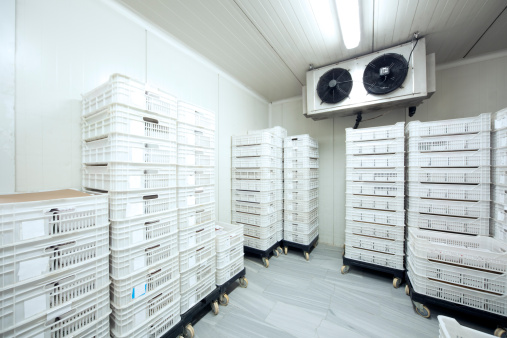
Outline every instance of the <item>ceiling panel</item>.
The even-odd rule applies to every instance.
[[[310,64],[319,67],[366,54],[409,41],[415,31],[426,38],[428,53],[435,52],[437,63],[444,63],[461,59],[470,51],[467,57],[475,56],[507,48],[507,40],[504,36],[507,29],[507,10],[500,15],[507,5],[506,0],[360,0],[361,41],[358,47],[350,50],[345,48],[342,39],[334,0],[118,0],[207,58],[270,101],[291,97],[301,93],[301,85],[306,83],[306,72]]]

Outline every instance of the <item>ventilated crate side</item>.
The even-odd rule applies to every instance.
[[[442,183],[465,184],[487,184],[491,182],[491,171],[490,167],[468,168],[445,168],[445,170],[438,168],[429,168],[409,167],[407,171],[407,181],[411,182],[432,183]]]
[[[407,225],[411,227],[416,227],[422,229],[434,230],[466,234],[488,236],[489,234],[489,218],[468,218],[449,216],[422,214],[418,212],[415,212],[409,209],[407,215]]]
[[[376,127],[360,129],[346,128],[346,141],[367,141],[380,140],[391,139],[404,138],[405,134],[405,122],[399,122],[395,124],[387,126]]]
[[[409,153],[414,152],[429,152],[452,151],[468,151],[486,149],[491,148],[490,137],[490,132],[482,132],[475,134],[468,134],[448,136],[430,137],[410,137],[407,142]]]
[[[177,208],[176,197],[176,188],[170,188],[172,189],[157,190],[141,192],[109,192],[110,201],[109,199],[110,220],[121,221],[134,217],[142,217],[153,216],[157,214],[171,211]]]
[[[282,216],[283,212],[281,210],[272,213],[268,215],[253,215],[245,213],[235,212],[232,213],[232,222],[235,224],[252,225],[264,227],[271,225],[271,224],[282,220]]]
[[[245,236],[249,236],[257,238],[262,239],[268,238],[274,234],[276,234],[278,225],[277,223],[282,222],[280,221],[279,221],[264,227],[252,225],[244,224],[244,231],[243,231]]]
[[[294,180],[305,179],[315,179],[319,178],[319,173],[318,169],[302,168],[304,169],[291,169],[285,168],[283,171],[283,175],[284,179]]]
[[[285,138],[284,139],[284,147],[288,148],[301,147],[305,147],[303,146],[309,147],[318,148],[318,142],[307,134],[303,134],[305,135],[301,135],[289,136]]]
[[[311,233],[319,227],[319,220],[320,219],[316,218],[310,222],[296,222],[284,221],[283,227],[284,233],[285,231],[296,232],[302,234],[309,234]]]
[[[368,236],[382,239],[386,239],[398,241],[405,241],[405,226],[390,226],[378,224],[374,224],[347,220],[346,223],[346,231],[354,235]]]
[[[398,255],[388,254],[370,251],[352,247],[348,245],[345,245],[345,257],[353,260],[360,261],[381,266],[394,269],[400,270],[404,270],[404,255]]]
[[[182,145],[178,145],[177,158],[177,164],[183,166],[192,166],[211,167],[215,166],[215,158],[214,149],[202,148],[190,146]]]
[[[451,200],[474,201],[486,201],[490,199],[490,184],[476,184],[472,185],[450,184],[433,184],[414,182],[409,182],[407,185],[407,196],[414,197]]]
[[[266,250],[268,249],[276,243],[278,242],[277,235],[278,234],[274,234],[269,237],[270,238],[261,239],[249,236],[245,236],[244,239],[244,246],[247,247],[260,250]]]
[[[215,167],[208,167],[198,168],[194,167],[178,166],[177,171],[177,186],[181,188],[184,187],[191,187],[207,185],[215,185]]]
[[[307,212],[309,212],[315,209],[319,206],[319,201],[318,197],[308,201],[301,201],[285,200],[283,209],[286,211]]]
[[[461,217],[474,218],[490,218],[490,202],[488,201],[469,202],[465,201],[437,200],[427,199],[423,199],[415,197],[409,197],[406,201],[407,210],[424,214],[429,214]]]
[[[243,226],[241,225],[231,224],[223,222],[216,222],[215,229],[216,248],[217,254],[227,250],[243,241]]]
[[[180,281],[181,293],[184,293],[200,284],[201,283],[212,275],[215,275],[216,269],[216,256],[214,255],[211,257],[206,259],[188,270],[181,274]]]
[[[179,250],[186,250],[191,248],[197,245],[200,245],[205,242],[215,237],[215,232],[214,221],[202,224],[198,224],[191,227],[180,230],[178,235],[179,239]]]
[[[398,226],[404,225],[405,221],[405,211],[391,211],[373,210],[354,208],[350,207],[346,207],[346,220],[350,220],[355,221],[389,225]]]
[[[405,144],[404,139],[402,136],[401,138],[385,140],[366,141],[360,142],[350,141],[346,141],[346,155],[357,155],[380,154],[384,154],[391,153],[389,154],[401,153],[405,152]]]
[[[178,197],[178,208],[184,208],[191,207],[197,205],[202,205],[210,203],[215,202],[215,185],[210,185],[208,186],[195,187],[183,188],[179,188],[177,193]]]
[[[277,168],[279,169],[283,168],[283,162],[281,158],[272,157],[267,156],[257,157],[232,157],[232,167],[235,168]]]
[[[404,240],[399,241],[388,239],[376,238],[355,234],[354,234],[347,229],[345,239],[345,244],[351,247],[360,249],[369,250],[373,252],[378,252],[396,255],[404,255]]]
[[[216,277],[214,273],[201,283],[181,295],[180,306],[181,313],[184,313],[190,309],[194,305],[198,302],[203,299],[209,294],[216,288]]]
[[[492,161],[491,165],[493,166],[500,167],[506,167],[507,165],[507,148],[498,148],[492,150]]]
[[[490,148],[476,151],[434,152],[410,152],[408,155],[408,162],[409,166],[418,167],[438,167],[442,168],[449,167],[469,167],[490,166],[491,163]]]
[[[289,159],[285,158],[283,162],[283,168],[286,169],[315,169],[319,168],[319,159],[317,158],[291,158]]]
[[[232,189],[240,190],[257,191],[263,191],[282,190],[284,186],[282,180],[238,180],[234,179],[232,182]]]
[[[216,251],[215,242],[214,238],[187,250],[180,252],[180,273],[182,274],[195,266],[200,263],[210,258],[215,256]]]
[[[183,123],[178,123],[177,132],[177,142],[180,144],[199,147],[210,148],[215,148],[215,131]]]
[[[251,180],[282,180],[284,177],[283,169],[279,168],[236,168],[232,168],[232,179]]]
[[[388,183],[366,182],[362,182],[346,181],[346,191],[348,194],[357,195],[382,196],[401,197],[405,196],[405,182]]]
[[[405,163],[404,153],[398,153],[400,154],[366,155],[346,155],[346,164],[347,168],[391,168],[404,167]]]
[[[215,220],[215,203],[211,203],[206,205],[178,209],[178,225],[180,230],[188,228],[198,224],[201,224],[213,221]]]
[[[284,158],[301,158],[305,157],[312,158],[319,158],[319,152],[318,148],[314,147],[307,146],[303,146],[301,147],[285,147],[283,150],[283,154]]]
[[[215,130],[215,116],[214,112],[205,109],[182,101],[178,101],[177,108],[178,121],[184,123],[213,130]]]
[[[346,205],[354,208],[367,209],[386,210],[397,211],[401,211],[405,210],[405,202],[404,198],[400,197],[369,196],[365,196],[348,194],[346,196]]]
[[[280,200],[284,199],[283,190],[277,190],[261,192],[255,191],[233,190],[231,196],[232,201],[246,202],[261,203],[269,203]]]
[[[491,113],[484,113],[473,117],[426,122],[414,121],[408,123],[407,127],[410,137],[415,136],[427,136],[448,135],[459,134],[476,133],[491,130]]]
[[[312,233],[306,234],[297,232],[285,231],[285,229],[283,235],[284,241],[287,241],[304,245],[309,245],[318,235],[318,227],[311,232]]]
[[[346,181],[371,182],[405,182],[405,171],[403,166],[394,168],[388,169],[371,168],[365,169],[348,167],[346,170]]]
[[[239,212],[257,215],[268,215],[274,212],[279,211],[283,209],[283,204],[282,200],[278,200],[270,203],[262,203],[240,202],[236,201],[232,203],[232,212]]]
[[[232,147],[232,157],[247,157],[266,156],[278,158],[283,158],[283,148],[268,144],[260,144],[256,145],[236,146]]]
[[[267,131],[263,131],[256,134],[245,135],[237,136],[232,136],[232,146],[243,146],[252,145],[267,144],[272,145],[278,147],[283,147],[283,139]]]
[[[306,190],[290,190],[286,189],[288,190],[284,190],[284,198],[285,200],[294,201],[309,201],[319,197],[319,191],[318,189]]]
[[[491,133],[491,147],[494,148],[503,148],[507,147],[507,123],[504,128],[506,128]]]
[[[244,259],[243,254],[239,257],[238,257],[223,268],[217,268],[216,275],[216,284],[218,285],[222,285],[228,281],[243,270],[244,268]]]
[[[319,187],[319,180],[317,179],[303,180],[290,180],[286,179],[284,182],[284,189],[293,190],[311,190]]]

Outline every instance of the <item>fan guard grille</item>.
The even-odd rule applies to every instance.
[[[321,100],[321,104],[324,103],[335,104],[343,100],[348,97],[351,91],[353,83],[352,78],[350,74],[346,69],[340,68],[333,68],[322,75],[319,80],[317,86],[317,92]]]
[[[389,93],[397,89],[403,84],[408,72],[408,64],[406,60],[402,55],[394,53],[388,53],[380,56],[371,61],[366,67],[363,74],[363,83],[364,87],[368,93],[376,95],[381,95]]]

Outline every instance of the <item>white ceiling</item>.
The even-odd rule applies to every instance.
[[[507,0],[360,0],[361,20],[361,41],[358,47],[350,50],[346,49],[342,41],[333,0],[119,0],[119,1],[207,58],[271,102],[301,94],[301,87],[306,81],[306,72],[310,63],[316,67],[348,59],[409,41],[415,31],[427,39],[427,53],[436,53],[437,65],[500,50],[507,48]],[[314,4],[319,1],[325,1],[331,8],[327,12],[334,27],[325,27],[320,18],[321,7]]]

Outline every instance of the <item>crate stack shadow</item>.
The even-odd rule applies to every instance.
[[[283,236],[283,159],[283,138],[276,134],[276,129],[270,130],[259,130],[246,135],[232,136],[232,203],[231,207],[233,224],[239,224],[243,226],[244,236],[244,251],[261,257],[265,267],[269,267],[269,259],[271,252],[277,256],[282,252],[278,248]]]
[[[496,239],[507,243],[507,154],[507,108],[495,113],[493,122],[492,143],[492,183],[491,200],[492,198],[491,212],[490,235]]]
[[[108,211],[107,196],[93,196],[74,190],[57,191],[38,193],[6,195],[0,196],[0,298],[2,305],[0,313],[0,337],[61,337],[69,335],[105,337],[109,337],[109,274]]]
[[[430,310],[420,299],[420,295],[426,297],[426,302],[444,305],[457,304],[474,315],[484,315],[490,318],[505,318],[507,311],[506,293],[507,289],[507,245],[489,236],[490,198],[490,146],[491,114],[487,113],[475,117],[442,121],[428,122],[413,121],[407,124],[408,150],[407,224],[408,228],[407,253],[407,273],[409,280],[406,290],[411,296],[417,312],[424,317],[430,316]]]
[[[110,260],[111,294],[111,336],[116,337],[131,337],[149,334],[156,336],[161,335],[180,320],[180,285],[178,239],[178,224],[176,180],[177,147],[176,138],[176,99],[162,90],[151,88],[144,83],[117,74],[110,77],[108,82],[83,96],[83,187],[89,190],[109,193],[110,242],[111,252]]]
[[[387,272],[393,275],[393,285],[396,289],[401,284],[404,274],[405,215],[404,206],[405,177],[404,170],[404,122],[400,122],[394,125],[381,127],[358,129],[346,128],[346,224],[344,260],[341,272],[346,274],[351,266],[360,266],[375,270]]]
[[[312,247],[317,244],[319,233],[319,155],[318,142],[307,134],[285,137],[284,142],[284,249],[286,255],[289,248],[301,249],[306,260],[309,260],[309,255]]]

